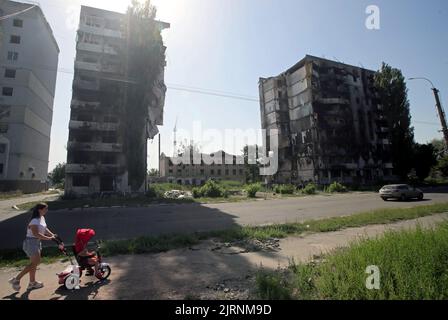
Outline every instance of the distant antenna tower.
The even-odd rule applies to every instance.
[[[175,125],[173,131],[174,135],[173,150],[173,157],[176,157],[177,155],[177,135],[176,137],[177,131],[177,127],[178,117],[176,117]]]

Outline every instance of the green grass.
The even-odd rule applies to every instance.
[[[1,192],[0,195],[0,200],[5,200],[19,197],[23,195],[24,194],[20,191],[12,191],[10,192]]]
[[[331,254],[325,255],[325,260],[319,264],[291,264],[287,273],[261,271],[257,276],[257,284],[258,296],[263,299],[319,299],[342,300],[411,300],[448,299],[448,222],[440,223],[436,228],[424,230],[420,227],[414,230],[407,230],[396,232],[387,232],[379,238],[362,240],[352,243],[348,248],[340,249]],[[366,268],[371,265],[378,266],[380,273],[380,290],[370,290],[366,288],[367,273]]]
[[[0,267],[21,267],[25,266],[29,264],[29,260],[25,254],[22,250],[10,249],[4,249],[0,251]],[[66,258],[61,253],[57,248],[53,247],[43,248],[44,253],[41,260],[43,264],[50,264]]]
[[[375,210],[348,216],[306,221],[302,223],[277,224],[268,226],[241,226],[226,230],[199,233],[184,235],[168,235],[156,237],[142,237],[137,239],[123,240],[112,240],[104,242],[104,253],[107,255],[160,252],[183,247],[198,243],[201,240],[213,238],[217,238],[223,241],[228,242],[235,240],[254,239],[262,240],[272,238],[285,238],[289,236],[295,236],[307,233],[313,233],[335,231],[346,228],[363,226],[375,224],[385,224],[395,222],[402,220],[409,220],[440,213],[448,212],[448,203],[440,203],[431,205],[408,208],[399,208]],[[0,249],[0,267],[11,264],[12,259],[5,257]],[[10,261],[8,264],[3,261]]]

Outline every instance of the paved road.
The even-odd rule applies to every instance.
[[[251,295],[254,288],[254,274],[262,265],[264,270],[273,270],[288,267],[292,259],[297,263],[309,261],[311,257],[332,251],[336,248],[346,246],[360,237],[371,238],[381,235],[386,230],[414,229],[417,224],[425,228],[429,228],[447,219],[448,213],[431,216],[384,225],[373,225],[334,232],[310,234],[304,237],[291,237],[278,241],[278,247],[260,251],[254,250],[236,243],[228,247],[221,243],[208,240],[195,245],[193,250],[184,248],[156,254],[112,256],[105,259],[111,266],[112,272],[108,281],[99,283],[91,277],[83,276],[80,290],[69,291],[58,285],[56,274],[66,268],[69,262],[59,262],[48,265],[40,265],[37,274],[37,279],[45,284],[44,288],[27,292],[28,276],[21,280],[22,290],[15,294],[7,281],[19,272],[17,268],[0,268],[0,299],[10,300],[88,300],[182,300],[193,296],[200,300],[244,300],[257,297]],[[222,284],[222,289],[216,286]]]
[[[238,225],[261,225],[273,223],[298,222],[313,219],[346,215],[373,209],[417,206],[443,202],[448,202],[448,193],[427,193],[424,201],[401,202],[395,201],[383,202],[375,193],[351,193],[349,194],[326,196],[321,195],[302,198],[289,198],[278,200],[262,200],[253,202],[227,203],[202,205],[198,204],[166,205],[155,205],[147,207],[135,208],[82,209],[49,211],[47,218],[47,222],[50,228],[62,236],[68,242],[73,238],[77,228],[93,228],[97,231],[97,239],[122,239],[146,235],[156,235],[176,233],[190,233],[195,232],[226,229]],[[17,213],[0,222],[0,248],[9,248],[20,247],[24,236],[29,214],[25,213]]]

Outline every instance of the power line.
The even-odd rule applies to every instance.
[[[34,8],[35,7],[37,7],[37,5],[32,5],[32,6],[18,12],[7,15],[0,17],[0,21],[5,20],[9,18],[13,17],[28,11]]]
[[[439,124],[437,123],[432,122],[418,121],[412,121],[413,123],[418,124],[430,125],[439,126]]]
[[[191,87],[184,85],[175,84],[171,84],[167,83],[167,88],[172,90],[189,92],[192,93],[196,93],[206,95],[215,96],[234,99],[253,102],[260,102],[257,98],[246,95],[243,95],[236,93],[196,87]],[[59,73],[72,74],[73,76],[74,71],[70,69],[66,68],[60,68],[54,69],[56,68],[47,67],[31,66],[34,68],[42,70],[51,71],[55,71]],[[107,78],[102,77],[102,79],[121,82],[134,83],[131,79],[125,80],[127,79]]]

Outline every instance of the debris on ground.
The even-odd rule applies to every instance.
[[[171,190],[164,193],[164,197],[168,199],[180,199],[191,198],[192,196],[190,192],[179,190]]]
[[[261,240],[255,239],[248,239],[238,240],[231,242],[222,243],[218,241],[214,241],[215,243],[213,247],[209,250],[224,254],[240,254],[244,253],[265,251],[272,252],[276,252],[280,251],[280,240],[275,238],[269,238]]]

